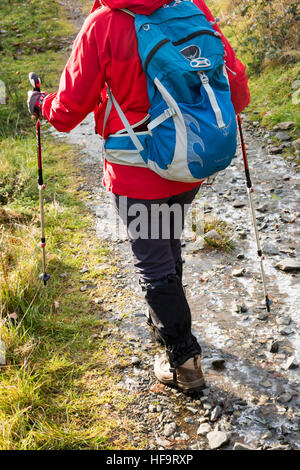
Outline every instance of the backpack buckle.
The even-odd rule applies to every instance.
[[[170,108],[172,107],[168,108],[164,111],[164,113],[166,117],[167,118],[172,117],[176,114],[176,110],[175,112],[174,108]]]

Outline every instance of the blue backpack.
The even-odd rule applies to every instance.
[[[171,180],[186,182],[196,182],[225,169],[231,162],[236,150],[236,136],[237,130],[235,114],[231,99],[229,85],[223,57],[224,50],[220,34],[214,30],[202,11],[189,0],[177,0],[157,10],[149,16],[134,14],[127,10],[125,11],[135,17],[135,25],[140,56],[147,79],[147,84],[150,103],[148,132],[134,132],[134,126],[130,125],[111,91],[108,89],[109,99],[104,120],[104,128],[113,103],[117,110],[125,129],[107,138],[104,145],[107,159],[112,162],[131,165],[147,166],[162,177]]]

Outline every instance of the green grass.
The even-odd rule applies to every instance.
[[[116,386],[120,379],[120,371],[127,366],[128,349],[118,340],[107,335],[107,330],[112,327],[106,319],[105,307],[116,290],[113,284],[114,270],[109,247],[95,240],[93,229],[94,222],[85,209],[86,193],[76,190],[84,180],[76,168],[77,151],[65,144],[54,142],[42,127],[43,160],[44,166],[47,251],[47,270],[52,276],[45,288],[38,277],[42,270],[39,243],[40,233],[35,132],[35,127],[29,116],[26,105],[27,92],[29,88],[28,71],[40,73],[47,92],[57,87],[60,73],[67,57],[65,48],[71,43],[68,38],[74,31],[58,1],[40,2],[34,0],[0,1],[1,24],[0,45],[0,79],[7,84],[7,103],[0,107],[0,334],[6,346],[6,366],[0,366],[0,449],[99,449],[128,448],[127,433],[136,426],[126,418],[125,411],[131,396]],[[96,289],[80,292],[81,280],[91,279],[91,275]],[[99,273],[95,266],[102,262],[111,264],[111,268]],[[89,265],[90,273],[82,275],[78,271],[85,265]],[[99,297],[102,303],[95,305],[94,297]],[[115,302],[124,302],[121,295]]]
[[[299,137],[300,121],[300,116],[299,105],[293,104],[293,95],[292,84],[295,80],[300,78],[300,63],[288,66],[278,65],[271,65],[265,69],[261,75],[252,75],[250,81],[250,88],[252,100],[249,106],[248,111],[253,120],[258,116],[262,125],[269,128],[273,128],[278,122],[287,121],[294,121],[296,125],[290,132],[290,135],[295,138]]]
[[[212,248],[226,251],[227,252],[232,252],[235,247],[233,240],[233,234],[229,224],[225,220],[218,219],[212,216],[206,216],[204,223],[204,239],[206,244]],[[215,230],[221,237],[220,239],[209,239],[205,237],[205,234],[211,230]]]
[[[300,79],[300,62],[281,64],[276,60],[267,59],[260,67],[259,72],[254,69],[255,57],[242,47],[243,38],[240,31],[244,31],[243,35],[248,34],[244,30],[244,23],[247,17],[228,15],[228,10],[231,6],[229,0],[222,0],[217,2],[213,0],[207,2],[215,15],[221,17],[220,27],[234,48],[238,57],[247,67],[247,73],[249,77],[249,84],[251,96],[251,103],[245,110],[249,117],[253,121],[259,121],[261,126],[271,130],[277,123],[285,121],[292,121],[296,124],[289,132],[293,140],[299,138],[300,130],[300,117],[299,104],[293,103],[293,95],[292,84],[296,79]],[[284,152],[290,155],[293,151],[291,147]]]
[[[26,104],[27,92],[30,88],[28,77],[29,72],[34,71],[39,74],[48,91],[57,86],[58,71],[62,69],[66,54],[58,53],[68,47],[70,43],[70,34],[74,32],[72,25],[66,21],[66,14],[57,0],[49,2],[41,2],[37,0],[0,0],[1,23],[0,34],[0,79],[4,82],[6,89],[7,105],[0,105],[0,136],[12,135],[19,136],[27,133],[30,126],[30,118],[28,114]]]
[[[0,435],[0,449],[97,449],[126,447],[126,428],[132,426],[122,414],[130,397],[125,393],[120,393],[115,386],[120,379],[119,372],[127,360],[128,351],[115,340],[108,343],[104,333],[108,328],[103,307],[95,304],[94,297],[108,298],[115,292],[112,282],[114,267],[97,274],[96,264],[111,262],[109,247],[101,243],[95,243],[92,218],[84,210],[85,192],[79,194],[76,189],[82,180],[74,166],[75,153],[67,145],[54,143],[48,138],[44,139],[45,180],[48,184],[45,193],[48,271],[52,277],[45,288],[37,277],[41,271],[41,253],[38,243],[40,235],[35,167],[35,147],[27,139],[15,141],[14,151],[7,153],[7,140],[3,141],[0,146],[1,161],[5,159],[4,168],[6,180],[14,173],[22,176],[20,184],[11,191],[7,204],[2,206],[0,214],[2,223],[1,230],[0,284],[1,335],[6,345],[7,366],[0,368],[0,421],[3,431]],[[88,279],[91,273],[96,289],[84,293],[80,292],[81,280]],[[90,268],[90,273],[82,275],[78,271],[87,264]],[[90,338],[95,334],[100,336],[96,343]],[[22,153],[25,144],[26,158]],[[103,406],[109,402],[109,409]]]

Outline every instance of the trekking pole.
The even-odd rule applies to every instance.
[[[44,205],[43,190],[45,189],[45,185],[43,181],[42,162],[41,136],[41,132],[40,130],[41,126],[39,117],[36,121],[36,132],[37,150],[38,172],[38,183],[39,195],[40,211],[41,233],[41,245],[42,251],[43,273],[39,277],[43,282],[46,287],[46,282],[50,279],[50,275],[46,271],[46,252],[45,248],[46,244],[45,232],[44,211]],[[40,86],[41,82],[39,77],[34,73],[31,72],[29,75],[29,79],[34,91],[40,92]]]
[[[237,120],[239,131],[241,147],[244,164],[246,180],[248,194],[251,212],[256,241],[257,247],[257,253],[260,259],[260,265],[263,284],[265,298],[267,311],[270,312],[270,306],[272,302],[267,293],[266,278],[263,264],[264,256],[261,248],[255,212],[253,197],[254,188],[253,188],[251,180],[247,157],[245,144],[243,136],[242,128],[242,124],[241,117],[237,114]]]

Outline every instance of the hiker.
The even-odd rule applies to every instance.
[[[154,330],[156,337],[165,345],[165,353],[155,360],[154,371],[159,381],[185,391],[197,391],[205,385],[200,362],[201,348],[191,329],[191,314],[182,283],[182,261],[179,225],[181,233],[186,211],[198,192],[203,179],[193,175],[185,180],[175,180],[165,173],[170,165],[145,164],[142,158],[145,141],[160,123],[176,113],[172,107],[157,117],[156,124],[149,114],[149,88],[139,52],[133,15],[150,15],[161,8],[176,7],[182,1],[160,0],[104,0],[101,4],[96,0],[91,13],[86,20],[74,43],[72,51],[61,78],[58,92],[49,94],[29,91],[28,106],[31,113],[46,118],[58,131],[67,132],[76,126],[92,111],[95,116],[95,130],[105,141],[105,151],[103,184],[112,194],[113,203],[127,227],[136,270],[149,307],[148,323]],[[224,47],[230,85],[233,114],[241,112],[249,102],[249,93],[245,68],[235,56],[234,51],[220,31],[210,11],[202,0],[194,0],[194,4],[203,12],[204,21],[209,21],[214,31],[210,34],[220,39],[216,47]],[[136,204],[144,208],[145,236],[136,236],[132,227],[134,208]],[[198,72],[220,127],[224,128],[221,113],[212,94],[212,89],[203,73]],[[168,222],[170,237],[162,237],[166,218],[159,216],[157,228],[152,226],[154,207],[170,207]],[[200,47],[187,45],[187,59],[194,62],[196,67],[205,68],[210,62],[201,56]],[[158,145],[158,151],[166,151],[175,145],[175,138]],[[192,118],[190,125],[195,135],[199,129]],[[235,134],[235,124],[230,116],[231,133]],[[204,144],[199,137],[198,143],[199,153]],[[181,8],[191,7],[190,2],[185,1]],[[173,210],[174,207],[181,210],[178,218]],[[151,27],[147,24],[142,26],[146,32]],[[201,169],[202,164],[188,167]],[[124,149],[117,145],[124,142]],[[189,36],[189,28],[183,34]],[[126,200],[126,211],[122,206]]]

